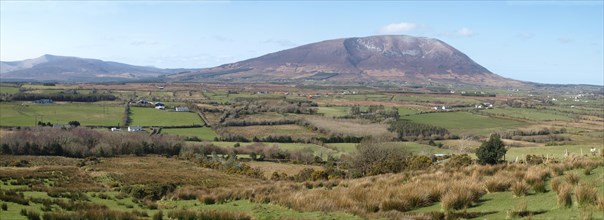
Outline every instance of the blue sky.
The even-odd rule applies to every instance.
[[[329,39],[387,34],[401,34],[437,38],[450,44],[493,72],[508,78],[545,83],[580,83],[604,85],[604,6],[603,1],[569,2],[528,1],[468,2],[358,1],[289,1],[285,2],[259,1],[254,2],[186,1],[173,2],[151,1],[65,2],[32,1],[26,2],[0,1],[0,59],[4,61],[21,60],[49,54],[95,58],[139,65],[149,65],[166,68],[184,67],[188,68],[209,67],[242,60],[305,44]]]

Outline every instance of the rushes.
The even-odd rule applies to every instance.
[[[505,176],[500,175],[489,178],[485,182],[485,187],[490,193],[495,192],[501,192],[506,191],[510,188],[511,184],[511,180],[507,177]]]
[[[527,195],[530,188],[530,186],[526,183],[523,181],[517,181],[512,184],[511,188],[514,195],[514,196],[519,197]]]
[[[597,195],[598,191],[595,187],[589,184],[583,183],[582,183],[577,186],[576,185],[575,194],[576,200],[579,206],[584,207],[582,206],[591,205],[595,205],[598,201]]]
[[[567,182],[573,185],[577,185],[580,179],[578,175],[574,173],[567,173],[565,176]]]
[[[572,197],[571,192],[573,187],[565,183],[559,186],[557,193],[557,203],[559,207],[561,207],[570,208],[572,205]]]

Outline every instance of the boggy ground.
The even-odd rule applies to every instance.
[[[189,160],[157,156],[74,159],[62,157],[32,156],[2,156],[3,165],[0,169],[2,210],[2,219],[35,219],[36,214],[47,219],[71,218],[115,219],[183,218],[187,216],[205,217],[210,216],[220,219],[348,219],[361,218],[418,219],[461,218],[499,219],[510,218],[567,219],[604,218],[604,164],[600,158],[577,157],[539,165],[517,164],[455,166],[452,162],[433,166],[426,170],[380,175],[354,179],[333,179],[326,181],[297,182],[285,180],[265,180],[204,168]]]

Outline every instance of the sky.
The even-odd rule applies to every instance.
[[[12,61],[34,58],[47,54],[93,58],[137,65],[167,68],[204,68],[239,61],[306,44],[330,39],[390,34],[397,34],[436,38],[448,43],[494,73],[513,79],[543,83],[604,85],[604,1],[498,1],[492,2],[470,1],[215,1],[9,1],[1,0],[0,5],[0,61]]]

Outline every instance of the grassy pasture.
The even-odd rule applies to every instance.
[[[18,87],[6,86],[0,86],[0,94],[15,94],[19,92],[19,88]]]
[[[176,126],[199,125],[203,125],[203,122],[196,113],[192,112],[177,112],[166,110],[158,110],[154,108],[131,107],[131,115],[132,121],[131,125],[138,126]]]
[[[225,92],[208,92],[203,94],[208,97],[211,100],[223,103],[230,101],[232,101],[238,98],[254,98],[259,99],[263,98],[272,99],[283,97],[285,97],[281,94],[262,94],[248,93],[228,94]]]
[[[516,128],[527,125],[526,123],[517,121],[503,119],[493,118],[485,116],[477,115],[466,112],[445,112],[443,113],[437,113],[421,114],[402,117],[404,119],[408,119],[420,123],[424,123],[446,128],[453,133],[464,134],[474,134],[487,135],[492,132],[505,130],[506,129]]]
[[[273,143],[261,142],[268,147],[276,145],[281,149],[291,151],[299,151],[307,148],[313,151],[313,155],[321,157],[324,159],[327,159],[328,155],[336,156],[336,157],[340,156],[343,152],[341,152],[324,147],[317,145],[313,144],[295,143]],[[212,144],[222,147],[233,147],[237,142],[212,142]],[[239,142],[241,146],[245,146],[250,145],[255,143]]]
[[[122,105],[112,104],[84,103],[65,103],[43,104],[35,104],[28,102],[20,102],[4,103],[0,103],[0,125],[7,126],[33,126],[36,122],[35,120],[37,116],[38,121],[50,122],[53,124],[66,124],[70,121],[77,120],[83,125],[112,126],[117,126],[121,121],[124,109]]]
[[[343,135],[360,137],[371,136],[377,137],[378,136],[383,136],[394,137],[394,134],[388,130],[388,124],[371,123],[367,120],[357,119],[336,119],[320,117],[308,116],[305,117],[305,121],[320,129],[332,134],[339,134]]]
[[[293,120],[297,118],[298,118],[298,116],[294,114],[282,114],[274,112],[261,112],[261,113],[245,115],[241,116],[238,118],[229,118],[225,120],[226,122],[231,121],[240,121],[255,122],[270,121],[289,120]]]
[[[438,97],[430,95],[398,95],[394,97],[393,101],[402,102],[425,102],[439,104],[465,103],[476,103],[481,102],[478,100],[473,98],[461,97],[454,97],[444,96]]]
[[[500,114],[504,115],[508,117],[518,118],[539,121],[549,121],[556,120],[565,121],[569,121],[573,120],[572,115],[567,113],[561,113],[549,110],[530,109],[518,108],[498,108],[494,109],[484,110],[489,113]]]
[[[318,137],[323,136],[316,132],[310,130],[298,125],[279,125],[267,126],[261,125],[263,126],[255,126],[233,127],[229,127],[219,128],[224,132],[235,135],[240,135],[249,139],[251,139],[254,137],[262,138],[270,136],[290,136],[294,139],[303,138],[309,139],[313,137]]]
[[[212,140],[218,135],[209,127],[198,127],[194,128],[166,128],[161,131],[164,134],[171,134],[178,135],[186,137],[197,137],[203,140]]]
[[[344,106],[334,106],[332,107],[317,107],[318,112],[319,114],[323,114],[326,117],[335,117],[344,116],[348,114],[350,107]]]

